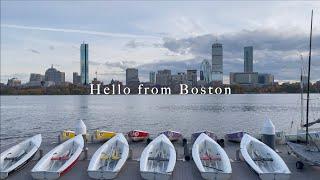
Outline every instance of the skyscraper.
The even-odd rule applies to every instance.
[[[251,46],[246,46],[248,47],[244,47],[244,72],[248,73],[252,73],[253,71],[253,47]]]
[[[88,44],[82,43],[80,47],[80,67],[81,65],[80,70],[81,82],[84,86],[85,85],[89,83],[89,69],[88,52]]]
[[[206,83],[210,83],[211,81],[211,69],[212,69],[210,64],[208,60],[204,59],[201,64],[200,71],[200,80],[206,81],[204,82]]]
[[[158,70],[156,77],[156,84],[162,86],[167,86],[171,85],[171,70],[163,69],[165,70]]]
[[[214,43],[212,46],[212,81],[224,82],[223,81],[223,48],[222,44],[218,43]]]
[[[187,81],[188,85],[190,85],[194,87],[197,85],[197,70],[187,70]]]
[[[200,70],[200,80],[203,81],[204,81],[204,79],[203,70]]]
[[[155,84],[155,72],[153,71],[152,70],[149,74],[149,82],[153,84]]]
[[[253,47],[251,46],[246,46],[248,47],[244,47],[244,72],[231,72],[230,75],[230,84],[232,85],[234,84],[248,86],[257,86],[255,85],[269,86],[273,85],[274,81],[274,76],[271,74],[264,73],[260,74],[257,72],[253,72]]]
[[[129,86],[135,86],[139,84],[138,69],[132,68],[127,68],[126,71],[126,85]]]

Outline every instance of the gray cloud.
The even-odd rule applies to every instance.
[[[98,75],[109,76],[114,76],[125,75],[125,72],[123,71],[111,71],[109,72],[103,72],[98,74]]]
[[[290,51],[294,50],[299,51],[303,51],[307,50],[308,46],[309,38],[309,34],[296,33],[292,32],[279,32],[275,30],[264,29],[262,30],[244,30],[237,33],[229,34],[224,34],[217,37],[211,34],[204,35],[182,39],[166,38],[162,39],[164,40],[163,46],[169,50],[174,52],[183,54],[188,53],[199,55],[205,55],[210,54],[211,49],[210,48],[212,44],[217,40],[224,44],[224,50],[231,53],[242,51],[243,47],[250,45],[254,46],[255,50],[283,51]],[[314,50],[320,50],[320,34],[315,34],[313,37],[313,44]]]
[[[124,70],[127,68],[132,67],[134,67],[138,64],[134,61],[124,61],[126,60],[115,62],[105,61],[104,63],[95,61],[91,61],[90,59],[89,64],[92,65],[96,66],[103,65],[109,68],[118,68]]]
[[[289,60],[283,61],[276,59],[271,55],[266,57],[269,61],[264,61],[258,62],[254,64],[254,71],[261,73],[270,73],[274,75],[276,80],[298,80],[300,75],[300,63],[298,59],[294,60]],[[172,70],[172,74],[179,72],[186,72],[187,69],[196,69],[199,71],[201,63],[203,59],[202,57],[195,57],[197,58],[188,59],[180,61],[168,60],[162,60],[152,63],[143,64],[138,66],[139,72],[139,76],[141,79],[148,80],[149,72],[151,71],[155,71],[164,69],[168,69]],[[243,72],[243,59],[233,59],[235,60],[228,59],[224,59],[224,75],[228,77],[230,72]],[[314,61],[312,63],[312,67],[311,80],[319,80],[320,68],[320,55],[315,55],[317,56],[313,56]]]
[[[169,69],[173,72],[175,73],[183,71],[186,71],[186,69],[198,69],[202,60],[199,56],[198,58],[194,58],[181,61],[160,60],[160,61],[153,63],[149,63],[138,66],[139,70],[139,71],[143,72],[147,72],[147,73],[151,70],[156,71],[158,70]]]
[[[131,40],[127,42],[124,47],[127,48],[131,48],[133,49],[141,47],[152,47],[159,48],[163,46],[163,44],[161,43],[148,43],[144,41]]]
[[[304,52],[305,60],[307,59],[307,55],[309,39],[309,33],[302,34],[294,31],[286,32],[281,32],[269,29],[263,29],[261,30],[244,30],[240,32],[229,34],[223,34],[216,38],[215,36],[210,34],[186,38],[182,39],[164,38],[163,47],[174,53],[183,54],[191,54],[193,55],[211,59],[211,46],[218,38],[218,42],[222,43],[224,48],[224,74],[227,75],[231,72],[239,72],[243,71],[243,46],[254,46],[254,70],[260,72],[271,73],[275,75],[275,79],[282,80],[297,80],[299,76],[300,66],[298,52]],[[313,35],[313,55],[312,57],[313,79],[319,79],[320,70],[320,33]],[[190,60],[185,60],[186,62],[190,62]],[[200,64],[201,60],[197,62]],[[184,66],[180,63],[179,65]]]
[[[105,66],[113,68],[119,68],[123,70],[125,70],[126,68],[133,67],[134,67],[138,64],[134,61],[126,61],[112,62],[106,61],[104,64]]]
[[[143,42],[140,42],[135,40],[132,40],[128,41],[125,45],[125,47],[130,48],[132,48],[143,47],[147,45]]]
[[[28,51],[29,51],[36,54],[40,54],[41,53],[37,50],[33,49],[28,49]]]

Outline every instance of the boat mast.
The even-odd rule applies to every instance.
[[[300,120],[301,118],[300,124],[300,128],[302,128],[304,123],[304,115],[303,111],[304,113],[303,107],[304,109],[303,104],[303,100],[304,102],[303,97],[304,90],[303,88],[304,84],[303,83],[303,58],[302,54],[300,54],[301,62],[301,66],[300,71],[301,69],[300,82],[300,104],[301,108],[300,106],[301,115]]]
[[[311,55],[312,39],[312,27],[313,15],[313,11],[312,9],[311,18],[311,27],[310,32],[309,49],[309,53],[308,70],[308,78],[307,95],[307,101],[306,118],[306,144],[308,144],[308,137],[309,135],[308,136],[309,131],[308,133],[309,117],[308,119],[309,113],[309,102],[310,98],[309,100],[310,88],[310,77],[311,61]]]

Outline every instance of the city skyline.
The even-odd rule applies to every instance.
[[[1,82],[5,83],[9,77],[17,77],[25,83],[29,78],[30,73],[37,73],[42,74],[52,64],[60,70],[66,73],[66,81],[72,82],[72,72],[79,72],[79,45],[84,39],[90,46],[89,60],[90,66],[90,82],[97,71],[99,79],[109,82],[112,78],[125,82],[125,69],[132,67],[138,68],[140,81],[149,81],[149,72],[164,69],[171,69],[173,74],[190,69],[199,69],[203,59],[211,59],[211,44],[218,40],[223,46],[223,66],[225,83],[229,81],[229,72],[239,72],[243,70],[243,46],[254,46],[254,66],[256,71],[263,73],[270,73],[275,75],[276,80],[284,81],[291,80],[299,80],[299,69],[300,63],[297,54],[300,50],[306,59],[308,53],[304,53],[307,47],[309,28],[309,11],[312,7],[315,11],[315,18],[319,16],[318,8],[319,2],[273,2],[269,3],[245,2],[231,4],[227,2],[175,2],[169,3],[161,2],[131,3],[132,7],[122,2],[100,2],[96,3],[80,2],[76,5],[63,2],[5,2],[1,5],[1,35],[2,39],[1,48]],[[320,58],[319,46],[320,38],[318,25],[314,25],[313,74],[320,74],[320,63],[316,60]],[[86,7],[86,17],[80,13]],[[314,80],[318,80],[316,76],[310,77]],[[231,10],[225,12],[226,7]],[[175,8],[179,6],[179,11]],[[239,15],[243,16],[240,20]]]

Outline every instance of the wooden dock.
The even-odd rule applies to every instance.
[[[285,145],[278,145],[277,148],[279,154],[285,161],[292,173],[291,178],[293,180],[317,180],[320,176],[320,167],[311,166],[305,165],[304,169],[298,171],[295,166],[297,159],[291,155],[288,154],[289,148]],[[192,159],[189,161],[184,161],[184,149],[181,142],[174,143],[177,153],[177,162],[172,177],[173,180],[193,180],[202,179],[199,172]],[[239,143],[232,143],[226,142],[224,149],[227,153],[230,159],[232,167],[232,180],[255,180],[260,178],[253,172],[245,162],[236,160],[236,152],[239,148]],[[142,179],[139,170],[139,158],[142,151],[146,145],[146,142],[140,142],[138,143],[130,143],[131,156],[117,178],[115,179],[124,180],[138,180]],[[101,144],[87,143],[88,153],[87,159],[84,159],[84,153],[81,158],[71,170],[65,175],[60,178],[62,180],[75,180],[73,179],[81,180],[90,179],[87,173],[87,168],[91,157]],[[30,172],[36,163],[39,157],[39,152],[31,162],[22,169],[9,176],[8,180],[32,179]],[[44,154],[46,153],[57,145],[57,143],[44,143],[40,146]],[[188,144],[188,145],[191,150],[191,144]]]

